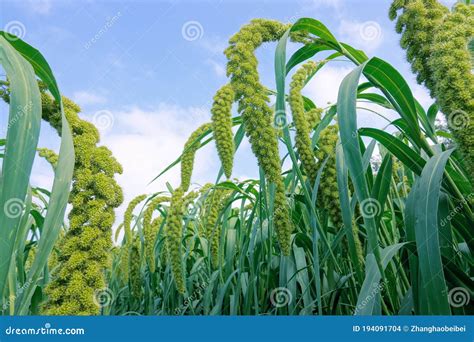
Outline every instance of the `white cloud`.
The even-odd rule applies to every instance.
[[[191,133],[202,123],[209,121],[208,113],[199,108],[190,107],[186,108],[164,104],[160,104],[157,109],[149,110],[138,107],[133,107],[123,111],[111,111],[114,117],[114,126],[101,138],[101,143],[108,147],[123,167],[123,174],[115,177],[124,190],[124,203],[117,211],[117,222],[120,222],[127,204],[134,197],[143,193],[150,194],[154,192],[166,190],[166,181],[174,187],[179,186],[180,176],[180,164],[177,165],[153,183],[148,183],[177,158],[181,154],[185,142]],[[192,182],[200,184],[215,180],[219,166],[214,144],[210,143],[202,149],[197,152]],[[90,119],[90,115],[86,116]]]
[[[362,22],[343,19],[340,23],[338,31],[340,40],[349,44],[370,54],[374,52],[381,44],[383,40],[383,30],[380,24],[375,21],[368,21]]]
[[[415,82],[417,81],[413,81],[410,85],[409,81],[409,85],[412,91],[414,97],[418,100],[425,110],[434,103],[434,101],[430,96],[428,91],[425,87],[420,85]]]
[[[228,46],[227,39],[224,39],[218,36],[211,36],[213,37],[204,36],[202,39],[198,40],[198,44],[204,49],[211,53],[213,55],[219,55],[217,54],[223,55],[223,53],[227,46]]]
[[[225,77],[226,75],[226,69],[224,65],[212,59],[209,59],[205,62],[211,66],[215,74],[219,77]]]
[[[52,0],[28,0],[25,4],[28,8],[30,10],[36,13],[44,15],[49,14],[51,10],[52,6]]]
[[[73,100],[81,106],[93,105],[98,104],[102,104],[107,102],[107,99],[103,96],[93,93],[86,91],[78,91],[73,93]]]
[[[339,87],[343,79],[352,69],[348,67],[339,67],[331,65],[326,65],[318,72],[303,90],[303,94],[307,95],[317,105],[321,107],[326,107],[328,103],[336,103]]]

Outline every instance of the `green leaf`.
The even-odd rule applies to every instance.
[[[370,201],[369,191],[365,173],[366,169],[363,167],[362,156],[359,143],[359,139],[357,127],[357,112],[356,108],[358,84],[361,75],[366,65],[365,63],[355,69],[345,77],[340,86],[337,101],[337,112],[340,131],[340,136],[345,159],[354,187],[359,202]],[[378,239],[375,219],[370,214],[363,217],[367,231],[369,246],[367,254],[373,253],[377,262],[381,274],[383,274],[382,264],[380,258],[380,250],[378,244]]]
[[[0,36],[0,61],[10,81],[10,87],[11,91],[7,135],[0,184],[0,242],[2,246],[0,250],[0,289],[4,291],[14,244],[23,208],[39,137],[41,117],[41,104],[40,95],[33,68],[10,44],[4,37]]]
[[[418,124],[416,107],[414,98],[410,89],[407,83],[398,71],[388,63],[378,58],[374,57],[368,61],[363,70],[363,73],[371,83],[378,87],[385,95],[400,115],[407,123],[410,135],[414,142],[418,142],[420,137],[420,130]]]
[[[358,296],[357,303],[354,315],[372,315],[376,309],[376,294],[380,295],[384,284],[379,284],[382,277],[373,254],[368,254],[366,258],[366,276]],[[384,248],[381,252],[381,261],[383,269],[385,269],[389,263],[396,254],[406,243],[398,243]]]
[[[411,149],[411,148],[396,137],[388,133],[378,129],[372,128],[360,128],[359,131],[360,135],[369,137],[373,138],[382,144],[386,148],[399,160],[416,174],[421,174],[421,171],[426,162],[420,155]]]
[[[58,162],[55,173],[52,190],[50,196],[48,207],[40,240],[38,244],[38,250],[28,275],[28,282],[32,284],[36,284],[40,277],[59,234],[60,229],[63,223],[66,208],[68,201],[75,161],[73,141],[69,125],[63,109],[61,97],[55,78],[48,63],[40,52],[21,40],[22,39],[18,39],[11,42],[13,47],[30,63],[29,68],[33,67],[35,73],[48,87],[60,107],[62,120],[61,125],[61,141]],[[17,303],[17,309],[19,314],[26,314],[28,309],[29,303],[35,291],[35,286],[31,285],[19,297]],[[33,88],[39,90],[35,77]],[[41,119],[41,104],[40,102],[39,118]]]
[[[439,231],[438,212],[440,200],[440,193],[444,170],[449,157],[453,150],[449,150],[431,157],[423,169],[421,176],[417,181],[418,185],[416,188],[415,199],[416,206],[415,211],[415,225],[416,245],[418,254],[421,282],[420,287],[424,290],[420,292],[427,304],[426,312],[421,311],[421,314],[427,314],[448,315],[451,313],[447,295],[447,289],[443,269],[439,239]]]

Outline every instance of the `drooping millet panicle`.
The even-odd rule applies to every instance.
[[[139,203],[146,199],[147,195],[143,194],[136,197],[130,201],[124,214],[124,219],[123,224],[126,241],[129,242],[132,240],[131,224],[133,215],[133,212]]]
[[[52,280],[46,289],[48,300],[43,309],[45,314],[52,315],[94,315],[99,313],[99,308],[94,302],[95,291],[105,287],[104,271],[109,265],[109,251],[112,246],[111,235],[111,228],[115,218],[114,209],[122,203],[123,197],[122,191],[114,178],[114,174],[122,172],[122,168],[106,147],[96,147],[99,140],[99,132],[92,124],[81,119],[78,115],[80,108],[69,99],[63,98],[64,112],[71,127],[75,152],[75,164],[72,189],[69,200],[72,206],[69,216],[69,228],[64,238],[61,242],[61,252],[58,258],[60,264],[58,273],[54,275]],[[47,121],[60,133],[61,129],[61,115],[56,104],[50,96],[43,91],[42,96],[43,118]]]
[[[409,185],[407,176],[403,175],[403,166],[397,159],[393,158],[392,171],[392,176],[396,186],[397,194],[401,197],[406,197],[410,191],[410,185]]]
[[[167,196],[157,196],[150,201],[144,212],[143,217],[143,231],[145,247],[145,253],[149,268],[151,273],[154,273],[155,269],[154,254],[154,245],[156,238],[156,231],[153,229],[155,228],[152,224],[152,217],[153,213],[157,206],[164,202],[168,202],[171,198]]]
[[[195,154],[201,145],[200,144],[199,137],[207,131],[211,129],[211,123],[206,123],[202,125],[192,133],[186,142],[184,148],[181,158],[181,187],[184,192],[188,191],[191,182],[191,178],[193,170],[194,164]]]
[[[403,9],[397,20],[397,32],[402,33],[401,46],[407,50],[407,60],[411,62],[413,71],[417,74],[418,83],[424,83],[430,91],[432,97],[436,98],[441,110],[445,114],[449,127],[462,154],[471,177],[474,178],[474,149],[473,145],[474,127],[474,77],[472,73],[471,56],[468,49],[468,41],[474,36],[474,5],[456,4],[452,12],[436,0],[398,0],[393,3],[389,14],[391,19],[396,19],[398,10]]]
[[[163,221],[163,217],[158,215],[150,224],[149,229],[144,231],[145,249],[145,256],[151,273],[154,273],[156,269],[155,255],[154,251],[156,238],[160,227]]]
[[[216,92],[211,110],[212,116],[212,128],[216,146],[221,163],[226,177],[230,178],[232,173],[234,154],[235,149],[232,130],[232,114],[231,112],[235,94],[230,84],[226,84]]]
[[[356,221],[353,217],[352,222],[352,232],[354,240],[355,248],[357,257],[360,265],[364,265],[365,261],[364,254],[361,241],[359,235],[359,229]]]
[[[434,82],[431,76],[431,71],[428,64],[431,56],[431,48],[437,29],[442,22],[444,17],[449,11],[446,7],[442,5],[436,0],[395,0],[392,4],[389,11],[389,16],[392,21],[397,17],[397,11],[402,10],[396,22],[396,29],[397,33],[403,33],[400,42],[403,49],[407,50],[407,59],[411,64],[412,70],[417,76],[418,83],[425,84],[434,97]]]
[[[218,220],[219,220],[219,213],[221,213],[225,206],[227,202],[230,192],[231,191],[227,189],[217,188],[209,194],[206,201],[206,209],[205,236],[208,240],[210,244],[211,259],[211,263],[214,268],[217,268],[219,264],[219,246],[221,231],[221,225]]]
[[[129,286],[130,292],[133,298],[140,299],[142,294],[142,285],[141,266],[140,243],[138,238],[130,244],[132,244],[130,252],[130,265]]]
[[[145,193],[136,197],[130,201],[124,214],[123,224],[125,239],[123,246],[121,250],[120,259],[120,266],[121,274],[125,282],[128,282],[129,271],[130,255],[130,244],[132,240],[131,221],[132,223],[133,212],[139,203],[143,201],[147,196]]]
[[[292,228],[281,170],[281,164],[278,145],[277,133],[272,123],[272,111],[268,104],[269,100],[266,89],[260,82],[257,68],[258,62],[254,52],[262,43],[278,40],[289,27],[276,21],[260,19],[256,19],[245,25],[229,40],[229,47],[224,51],[228,59],[227,68],[227,73],[231,78],[231,84],[235,94],[235,98],[238,103],[238,110],[242,117],[245,131],[249,139],[252,150],[264,172],[266,179],[275,185],[274,214],[274,223],[283,255],[290,255],[290,243]]]
[[[199,137],[207,131],[213,128],[211,123],[205,123],[192,133],[185,144],[181,159],[181,185],[173,192],[169,209],[166,221],[165,232],[165,242],[168,258],[171,264],[171,268],[174,280],[178,291],[184,295],[185,289],[185,277],[181,254],[182,234],[182,223],[185,209],[190,202],[192,202],[197,194],[193,191],[185,197],[185,192],[189,189],[193,170],[195,155],[200,145]]]
[[[292,81],[290,84],[290,91],[288,100],[291,108],[294,125],[296,130],[295,141],[298,153],[302,162],[303,168],[311,183],[314,184],[317,172],[317,167],[310,137],[311,128],[308,122],[304,107],[304,101],[301,92],[308,77],[316,71],[318,64],[310,60],[297,70],[292,77]]]
[[[339,195],[337,183],[336,160],[336,151],[335,151],[338,138],[338,124],[326,127],[321,133],[317,144],[319,149],[315,152],[315,154],[318,160],[317,167],[319,169],[326,158],[328,158],[322,174],[319,187],[320,191],[318,195],[318,203],[320,207],[327,209],[334,225],[337,228],[341,227],[342,223],[342,219],[339,199]]]
[[[38,155],[43,158],[50,163],[53,168],[55,170],[59,157],[54,151],[47,148],[38,148]]]
[[[443,23],[438,28],[431,50],[432,54],[429,61],[434,81],[434,92],[441,110],[446,116],[449,127],[461,152],[465,158],[465,162],[471,175],[470,179],[474,179],[474,75],[472,71],[471,56],[467,46],[469,40],[474,37],[474,5],[468,5],[459,3],[454,8],[444,19]]]
[[[182,241],[182,225],[184,210],[184,190],[180,187],[173,192],[171,199],[171,203],[168,212],[166,221],[165,234],[166,239],[165,241],[168,254],[168,260],[170,261],[172,273],[178,292],[184,294],[186,289],[185,286],[185,277],[184,273],[181,249]]]
[[[315,107],[317,108],[313,108],[306,112],[306,120],[307,120],[310,131],[321,121],[321,115],[323,111],[321,108]]]

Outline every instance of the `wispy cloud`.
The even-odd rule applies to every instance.
[[[223,52],[226,48],[228,44],[226,39],[223,38],[218,36],[214,36],[208,37],[209,36],[204,36],[203,38],[198,41],[199,46],[206,50],[212,55],[223,55]]]
[[[24,2],[25,6],[26,7],[31,11],[38,14],[45,15],[49,14],[51,11],[53,3],[53,0],[26,0],[28,1]]]
[[[87,91],[78,91],[73,93],[73,100],[81,106],[86,106],[90,105],[103,104],[107,102],[107,98],[101,95]]]
[[[219,77],[225,77],[226,75],[226,70],[225,66],[221,63],[218,62],[213,59],[209,59],[205,62],[210,65],[215,74]]]
[[[369,54],[375,51],[383,42],[383,30],[380,24],[376,21],[367,21],[363,22],[343,19],[340,23],[338,31],[339,35],[339,39],[367,52]]]
[[[116,177],[124,192],[124,203],[128,203],[132,198],[142,193],[150,193],[166,189],[166,181],[175,187],[179,186],[180,174],[180,166],[176,166],[152,184],[148,183],[177,158],[181,154],[185,142],[189,136],[200,124],[209,121],[209,114],[200,108],[179,106],[162,103],[155,109],[146,109],[136,106],[120,111],[110,111],[114,117],[114,128],[102,137],[101,142],[110,149],[123,167],[123,174]],[[213,144],[209,144],[197,153],[192,182],[201,184],[204,182],[214,180],[218,167],[217,155]],[[116,211],[119,217],[124,213],[125,204]],[[92,115],[87,115],[92,122]]]

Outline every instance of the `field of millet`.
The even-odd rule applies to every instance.
[[[0,95],[9,107],[8,127],[0,142],[1,171],[0,196],[0,308],[2,315],[449,315],[474,314],[473,250],[474,246],[474,5],[462,0],[450,9],[435,0],[394,0],[389,13],[418,82],[428,89],[435,102],[427,109],[422,106],[399,71],[388,62],[340,41],[320,20],[302,17],[291,25],[268,19],[253,19],[231,37],[225,50],[227,82],[215,92],[208,121],[190,133],[181,155],[166,170],[156,170],[157,178],[166,178],[169,169],[180,168],[180,181],[157,193],[139,194],[129,202],[123,218],[114,214],[125,198],[116,178],[123,168],[108,148],[100,143],[99,129],[82,117],[79,106],[61,93],[52,71],[42,53],[11,33],[0,31],[0,61],[6,75],[0,79]],[[305,86],[327,66],[345,59],[353,68],[339,85],[337,101],[321,108],[303,93]],[[215,173],[215,182],[197,186],[193,182],[193,165],[202,147],[214,144],[222,166]],[[259,179],[233,179],[235,153],[246,139],[258,163]],[[274,49],[275,90],[262,84],[255,51],[269,42],[277,43]],[[35,158],[46,158],[55,173],[52,189],[37,188],[30,182]],[[52,126],[60,139],[59,151],[39,147],[41,120]],[[388,130],[358,125],[358,109],[370,107],[374,116],[385,118]],[[437,117],[444,117],[447,127],[441,128],[434,123]],[[379,108],[396,114],[396,119],[388,119]],[[286,54],[289,45],[297,46],[296,53]]]

